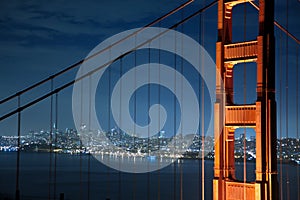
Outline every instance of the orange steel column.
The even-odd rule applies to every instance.
[[[217,71],[221,76],[224,82],[224,92],[217,78],[216,87],[216,100],[214,108],[215,126],[215,154],[214,165],[213,200],[230,199],[258,199],[265,200],[278,199],[277,179],[276,132],[276,113],[275,90],[274,38],[274,0],[260,0],[259,5],[260,9],[259,14],[259,33],[256,41],[252,41],[232,43],[232,9],[236,4],[245,3],[252,0],[219,0],[218,5],[218,39],[216,45],[216,61]],[[255,127],[256,133],[256,181],[253,183],[246,183],[236,180],[235,175],[234,142],[234,130],[238,127]],[[257,102],[253,105],[234,105],[233,100],[233,68],[236,63],[257,62]]]
[[[276,125],[276,113],[275,90],[275,60],[274,17],[274,1],[270,0],[259,0],[259,34],[257,38],[258,43],[257,52],[257,100],[256,104],[257,108],[256,135],[256,182],[261,184],[261,199],[278,199],[277,167],[276,138],[277,140]]]
[[[231,12],[227,14],[230,14],[227,19],[225,18],[226,12],[225,5],[223,0],[219,0],[218,5],[218,39],[216,45],[216,61],[217,73],[221,73],[220,74],[224,82],[224,88],[228,87],[224,92],[220,82],[216,82],[216,100],[214,108],[214,118],[215,124],[214,128],[215,136],[215,147],[214,170],[213,193],[213,200],[221,199],[225,199],[225,185],[224,181],[226,177],[225,169],[227,168],[226,163],[225,149],[226,147],[225,140],[226,142],[226,133],[223,127],[224,127],[225,103],[228,97],[230,99],[228,93],[230,90],[230,84],[232,87],[232,81],[228,80],[225,80],[226,69],[224,67],[224,44],[231,42],[231,36],[232,38],[231,29]],[[215,79],[218,81],[218,77]]]

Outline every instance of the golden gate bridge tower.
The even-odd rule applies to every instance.
[[[213,192],[213,199],[231,200],[236,199],[259,200],[270,200],[278,199],[277,167],[276,146],[276,113],[275,90],[274,20],[274,0],[259,0],[259,32],[256,40],[232,43],[232,15],[233,7],[242,3],[247,3],[252,0],[218,0],[218,40],[216,44],[216,61],[217,71],[223,79],[224,87],[221,87],[222,83],[216,80],[216,101],[214,109],[215,125],[215,152],[214,169]],[[245,180],[237,180],[235,176],[234,137],[235,128],[254,128],[256,132],[256,180],[252,183]],[[250,105],[236,105],[233,101],[233,69],[237,63],[256,62],[257,66],[257,84],[256,89],[257,95],[257,99],[255,103]]]

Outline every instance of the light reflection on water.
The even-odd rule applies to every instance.
[[[58,199],[60,193],[64,193],[65,199],[78,199],[81,197],[86,200],[88,196],[92,199],[126,199],[156,199],[179,199],[182,191],[183,199],[195,200],[201,198],[201,160],[180,160],[160,170],[149,173],[124,173],[107,167],[91,156],[87,155],[81,155],[57,154],[56,181],[54,185],[54,165],[52,165],[50,184],[51,194],[53,197],[54,186],[56,186],[56,195]],[[22,199],[48,199],[49,185],[49,154],[45,153],[21,153],[20,172],[20,187]],[[4,153],[0,152],[0,199],[7,197],[13,199],[15,190],[16,172],[16,153]],[[207,160],[205,163],[205,199],[212,199],[213,161]],[[289,170],[289,179],[290,195],[291,199],[297,199],[297,166],[285,165],[282,170]],[[247,163],[247,177],[254,180],[255,163]],[[242,179],[243,173],[243,164],[236,163],[236,174],[237,178]],[[127,162],[136,162],[138,158],[122,158],[124,159],[117,158],[120,166]],[[286,191],[287,173],[283,172],[283,190],[285,195]],[[150,159],[151,163],[158,164],[157,158],[142,158],[145,159]],[[52,164],[54,163],[54,153],[53,155]],[[117,159],[112,157],[109,159]]]

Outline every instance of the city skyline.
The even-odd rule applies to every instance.
[[[74,129],[66,128],[64,131],[53,128],[52,137],[52,143],[50,140],[50,130],[33,130],[21,136],[21,152],[48,152],[52,151],[57,153],[76,154],[92,154],[96,157],[99,155],[107,155],[117,157],[147,157],[152,155],[148,152],[150,151],[154,152],[155,157],[169,158],[196,159],[202,159],[202,142],[204,141],[205,154],[203,158],[213,160],[214,158],[214,138],[209,136],[203,140],[200,135],[195,135],[192,143],[186,150],[185,152],[175,154],[166,148],[171,139],[170,137],[167,137],[164,131],[148,139],[133,137],[125,133],[118,129],[114,128],[105,133],[100,133],[103,136],[99,136],[99,131],[95,135],[92,130],[90,134],[86,134],[82,135]],[[277,156],[278,162],[282,161],[300,165],[300,156],[299,152],[300,146],[300,140],[295,138],[283,138],[281,139],[277,139]],[[244,145],[244,133],[235,136],[235,156],[236,162],[242,161],[245,150],[247,157],[247,161],[254,161],[256,157],[256,144],[255,146],[256,136],[246,137],[246,148]],[[0,136],[0,152],[16,152],[18,149],[18,136]],[[178,148],[182,148],[179,146],[185,142],[185,136],[180,135],[175,138]],[[100,140],[105,137],[114,144],[117,148],[113,148],[105,142],[107,139]],[[91,142],[89,146],[84,146],[81,141],[88,140]],[[158,149],[163,149],[165,154],[155,154]],[[118,148],[127,148],[126,151],[120,153]],[[104,146],[99,147],[99,143]]]

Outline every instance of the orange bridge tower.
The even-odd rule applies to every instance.
[[[213,200],[232,200],[236,199],[259,200],[274,200],[278,199],[276,140],[277,136],[276,131],[276,113],[275,90],[274,23],[274,0],[259,0],[259,31],[257,40],[232,43],[232,10],[235,5],[243,3],[247,3],[252,0],[218,0],[218,40],[216,44],[216,60],[217,72],[223,78],[224,88],[218,80],[216,83],[216,102],[214,107],[215,129],[215,156],[214,165]],[[240,127],[254,128],[256,132],[256,178],[255,182],[248,182],[241,180],[236,180],[235,175],[234,138],[235,129]],[[235,105],[233,101],[233,69],[236,64],[245,62],[256,62],[257,66],[257,88],[256,86],[257,98],[255,104],[247,105]]]

